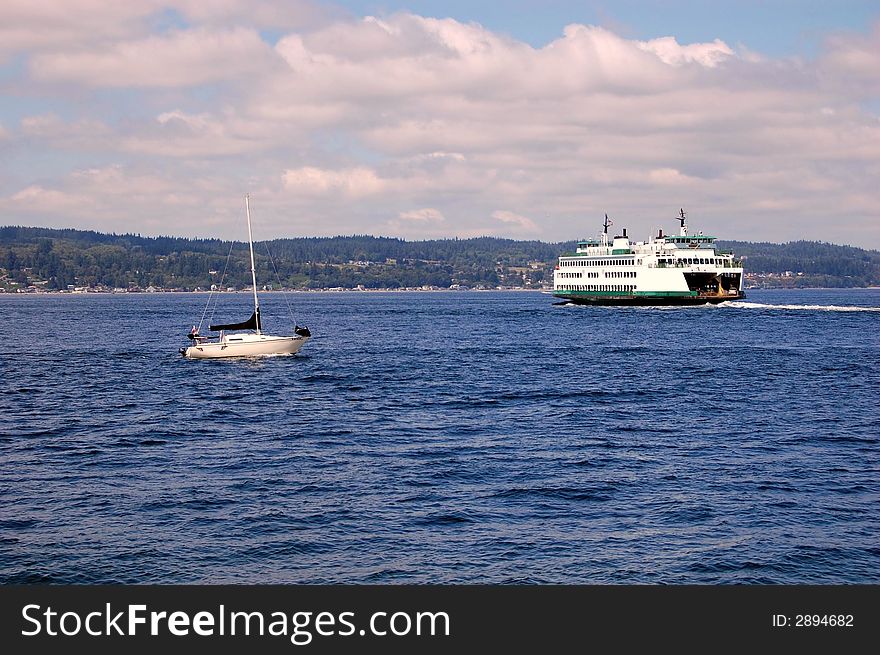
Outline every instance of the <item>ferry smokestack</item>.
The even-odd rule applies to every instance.
[[[623,237],[627,237],[627,232],[626,228],[623,228]]]
[[[663,232],[662,228],[659,229],[658,238],[663,238]]]

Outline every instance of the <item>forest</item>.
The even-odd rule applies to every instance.
[[[550,283],[558,255],[575,251],[575,242],[550,243],[489,237],[411,241],[394,238],[358,235],[330,237],[288,238],[254,243],[258,283],[268,288],[305,289],[349,288],[382,289],[433,287],[495,288],[500,287],[539,288]],[[55,291],[79,289],[174,290],[240,289],[250,285],[249,258],[246,244],[230,241],[110,234],[82,230],[0,226],[0,291],[31,290]],[[718,244],[743,258],[749,285],[771,287],[859,287],[880,285],[880,252],[820,242],[800,241],[782,244],[729,241]]]

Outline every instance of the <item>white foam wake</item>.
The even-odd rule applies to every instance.
[[[779,305],[739,301],[729,301],[716,306],[721,307],[726,307],[748,309],[792,310],[823,311],[848,312],[880,312],[880,307],[845,306],[831,305],[799,305],[789,304]]]

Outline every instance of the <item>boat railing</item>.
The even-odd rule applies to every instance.
[[[707,267],[712,269],[721,268],[725,269],[742,267],[742,261],[738,260],[733,260],[728,264],[721,263],[717,264],[694,264],[681,262],[667,263],[650,263],[646,265],[649,268],[693,268],[697,270],[702,270],[702,268]]]

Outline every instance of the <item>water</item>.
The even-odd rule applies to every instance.
[[[693,308],[602,308],[559,306],[541,293],[290,294],[297,320],[316,335],[297,356],[247,361],[185,361],[176,352],[207,298],[196,294],[0,296],[0,582],[78,583],[880,583],[880,443],[880,290],[752,292],[745,302]],[[265,328],[287,329],[287,308],[281,295],[263,297]],[[220,321],[249,316],[248,295],[237,293]]]

